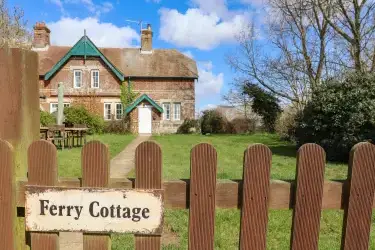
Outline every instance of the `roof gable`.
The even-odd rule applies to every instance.
[[[44,79],[49,80],[71,57],[76,56],[83,56],[86,60],[86,57],[96,57],[101,59],[111,70],[116,76],[120,81],[124,81],[125,78],[123,73],[118,70],[102,53],[89,38],[85,35],[53,66],[51,70],[46,73]]]
[[[144,94],[136,100],[130,105],[125,109],[125,114],[127,114],[131,112],[134,108],[142,102],[145,101],[149,102],[151,105],[161,113],[163,113],[163,108],[161,107],[153,100],[148,96],[148,95]]]

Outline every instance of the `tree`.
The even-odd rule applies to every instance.
[[[251,107],[253,111],[263,118],[263,124],[267,132],[271,132],[271,133],[275,131],[275,127],[276,121],[278,117],[281,112],[281,109],[278,103],[278,99],[272,94],[264,90],[255,84],[249,83],[251,82],[246,82],[244,86],[243,92],[251,98],[251,103],[252,103]]]
[[[27,21],[24,20],[24,12],[20,7],[15,7],[10,11],[7,6],[6,0],[0,0],[0,47],[2,47],[6,44],[10,47],[14,47],[31,48],[31,34],[27,28]]]

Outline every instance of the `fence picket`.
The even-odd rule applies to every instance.
[[[362,143],[356,145],[352,150],[350,159],[348,172],[349,188],[349,197],[347,205],[344,209],[344,219],[342,241],[341,249],[355,249],[362,250],[369,248],[369,240],[371,223],[372,207],[375,190],[375,146],[369,143]]]
[[[36,141],[31,144],[28,150],[28,185],[49,186],[58,186],[58,177],[57,156],[56,147],[50,142],[43,140],[39,140],[41,141]],[[52,250],[59,249],[59,242],[58,233],[31,233],[31,250]]]
[[[243,191],[241,215],[240,247],[242,249],[266,250],[266,239],[268,219],[268,204],[270,180],[270,173],[272,154],[269,148],[264,145],[258,144],[249,147],[244,153],[243,180]]]
[[[82,161],[82,187],[101,187],[105,188],[109,186],[110,168],[110,161],[108,147],[104,144],[98,141],[91,141],[84,146],[81,153]],[[106,234],[83,234],[83,250],[107,250],[111,249],[111,242],[110,235]]]
[[[135,189],[162,189],[162,155],[161,150],[159,145],[151,141],[147,141],[142,143],[137,147],[135,155],[136,176],[135,185]],[[135,235],[135,250],[156,250],[161,249],[161,236],[155,235]]]
[[[194,147],[191,152],[191,169],[190,192],[190,203],[189,226],[189,249],[192,250],[201,249],[210,250],[214,249],[214,239],[215,217],[215,203],[217,164],[217,154],[215,148],[208,144],[203,143]]]
[[[296,203],[293,212],[293,220],[291,242],[291,249],[302,249],[306,250],[311,249],[318,249],[318,245],[321,213],[324,181],[325,155],[324,149],[315,144],[305,144],[298,150],[297,159],[296,182]]]
[[[0,226],[0,249],[16,250],[15,237],[15,222],[16,216],[15,185],[14,170],[13,151],[13,147],[7,142],[3,140],[0,140]]]

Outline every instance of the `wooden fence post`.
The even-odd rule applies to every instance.
[[[268,218],[268,203],[270,180],[270,174],[272,154],[269,148],[264,145],[258,144],[249,147],[244,154],[243,179],[243,192],[241,214],[240,248],[242,249],[266,250],[266,241]]]
[[[215,148],[211,145],[202,143],[194,147],[191,152],[191,168],[190,191],[190,202],[189,225],[189,250],[198,250],[202,249],[209,250],[214,250],[215,208],[215,204],[217,164],[217,154]]]
[[[349,164],[348,174],[349,188],[349,197],[348,202],[344,209],[344,219],[341,249],[350,249],[365,250],[369,249],[369,240],[371,224],[372,204],[373,204],[375,189],[375,146],[369,143],[359,143],[352,149]]]
[[[39,140],[41,141],[36,141],[31,144],[28,150],[28,185],[49,186],[57,186],[58,182],[58,173],[57,158],[56,147],[50,142],[43,140]],[[46,233],[33,232],[31,235],[31,250],[52,250],[59,249],[59,242],[58,233]]]
[[[162,155],[161,150],[159,145],[154,142],[147,141],[142,143],[137,147],[135,155],[136,176],[135,183],[135,189],[162,189]],[[156,250],[161,249],[161,236],[155,235],[135,235],[135,250]]]
[[[104,144],[98,141],[90,141],[83,147],[81,155],[82,165],[82,187],[101,187],[106,188],[109,186],[110,170],[110,161],[108,147]],[[110,235],[96,234],[88,234],[84,233],[83,236],[83,250],[107,250],[111,249],[111,240]]]
[[[324,181],[325,155],[324,149],[315,144],[305,144],[298,150],[297,159],[296,182],[296,203],[293,212],[293,220],[291,240],[291,249],[312,250],[318,249],[318,245],[321,213]]]
[[[3,140],[0,140],[0,226],[0,249],[16,250],[16,245],[15,241],[16,233],[15,228],[16,214],[15,187],[16,189],[14,174],[14,170],[13,147],[9,143]]]

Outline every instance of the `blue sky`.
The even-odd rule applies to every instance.
[[[103,0],[8,0],[9,6],[18,6],[23,7],[30,31],[37,20],[46,22],[51,30],[51,36],[52,44],[59,45],[72,45],[82,36],[85,28],[90,38],[100,47],[135,47],[140,45],[139,26],[135,23],[128,22],[125,20],[143,20],[144,24],[151,23],[154,33],[154,39],[153,44],[154,48],[175,48],[192,57],[197,61],[200,75],[200,79],[196,86],[196,109],[200,110],[213,105],[223,103],[222,97],[229,89],[235,74],[225,62],[225,55],[232,52],[237,47],[235,37],[248,22],[252,13],[261,6],[261,0]]]

